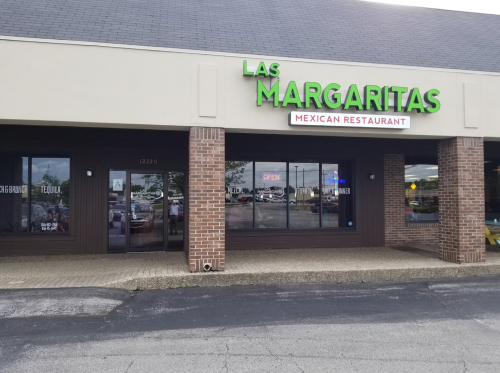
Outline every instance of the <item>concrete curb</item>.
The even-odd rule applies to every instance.
[[[480,264],[476,265],[458,265],[454,267],[401,268],[390,269],[355,270],[337,271],[272,272],[248,273],[227,273],[223,272],[199,273],[171,276],[161,276],[143,277],[114,282],[102,285],[103,287],[131,290],[150,290],[195,287],[209,287],[255,285],[278,285],[308,283],[343,283],[395,281],[403,281],[417,279],[466,277],[474,277],[500,274],[500,265],[491,265]]]

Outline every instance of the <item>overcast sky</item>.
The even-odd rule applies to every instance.
[[[389,4],[404,5],[417,6],[429,8],[445,9],[452,10],[469,12],[493,14],[500,15],[500,0],[421,0],[362,0],[365,1],[376,2]]]

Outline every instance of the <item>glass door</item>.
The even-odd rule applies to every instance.
[[[184,198],[185,174],[181,171],[172,171],[168,173],[169,177],[168,190],[168,214],[167,212],[168,220],[168,251],[182,251],[184,248],[185,204]]]
[[[165,172],[152,172],[117,170],[110,170],[108,185],[108,251],[112,253],[150,251],[165,251],[166,241],[164,237],[165,225],[168,224],[167,216],[164,220],[164,200]]]
[[[155,173],[129,172],[130,198],[128,205],[128,227],[126,228],[128,233],[128,251],[164,251],[164,245],[164,173]]]
[[[124,170],[109,170],[108,191],[108,252],[113,253],[127,252],[126,234],[125,236],[127,220],[126,220],[128,208],[127,189],[127,172]]]

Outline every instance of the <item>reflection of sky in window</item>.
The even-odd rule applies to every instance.
[[[319,163],[290,163],[289,170],[290,173],[289,177],[289,181],[292,186],[295,187],[295,181],[297,177],[297,187],[303,187],[301,186],[310,187],[319,187]],[[296,169],[295,166],[299,166]]]
[[[240,167],[237,169],[244,169],[244,173],[243,174],[239,174],[237,175],[241,176],[240,181],[236,184],[232,184],[228,186],[235,187],[245,187],[249,189],[252,189],[252,177],[253,179],[252,170],[252,162],[248,162],[245,166]]]
[[[42,180],[43,175],[48,171],[49,175],[57,177],[61,182],[69,179],[69,165],[70,161],[69,158],[32,158],[32,182],[36,183]]]
[[[434,165],[405,165],[405,181],[407,182],[424,179],[438,179],[438,166]]]

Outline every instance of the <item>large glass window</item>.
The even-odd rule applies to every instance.
[[[337,163],[327,163],[322,165],[322,227],[327,228],[346,227],[350,227],[354,226],[352,197],[354,192],[353,188],[352,169],[351,162],[347,161]]]
[[[347,161],[329,164],[322,164],[318,162],[274,162],[250,161],[226,161],[226,229],[247,229],[251,228],[260,229],[302,229],[350,227],[354,227],[353,212],[353,191],[352,168],[351,162]]]
[[[255,228],[287,228],[287,211],[285,202],[286,198],[285,192],[286,190],[286,169],[287,165],[286,162],[255,162]]]
[[[27,231],[28,199],[28,158],[21,155],[9,154],[1,154],[0,171],[0,226],[3,233],[20,232]]]
[[[291,203],[289,210],[289,228],[320,228],[320,200],[319,177],[319,172],[320,168],[319,163],[299,163],[289,162],[289,189],[288,198]]]
[[[439,222],[438,185],[438,165],[418,164],[416,165],[405,165],[405,213],[406,221],[410,223],[416,223]]]
[[[231,229],[244,229],[253,228],[253,204],[254,200],[253,181],[253,161],[225,161],[225,186],[226,190],[225,207],[226,228]]]
[[[17,232],[68,232],[70,228],[70,212],[69,208],[70,164],[69,158],[50,158],[32,157],[9,154],[4,154],[1,158],[5,160],[0,167],[0,206],[0,225],[2,233]]]
[[[500,219],[500,160],[496,159],[485,161],[484,165],[485,185],[484,192],[485,190],[485,219],[487,224],[497,223]]]

